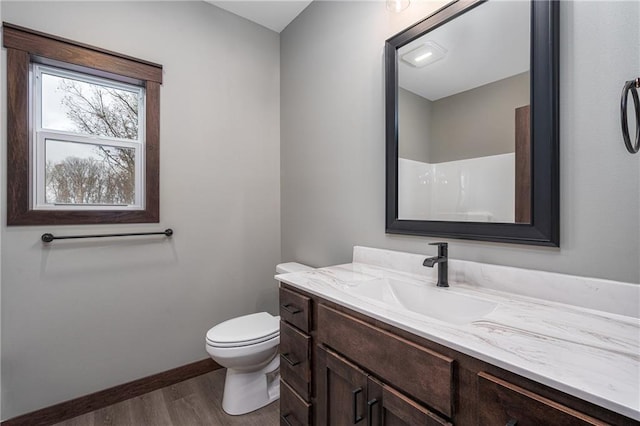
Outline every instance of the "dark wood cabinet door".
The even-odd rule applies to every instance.
[[[317,424],[336,426],[367,425],[366,413],[367,401],[367,374],[356,366],[344,358],[331,351],[319,346],[317,350],[317,400],[318,404],[317,417]]]
[[[439,416],[418,403],[402,394],[394,388],[380,382],[372,377],[368,377],[368,393],[367,408],[368,426],[412,426],[416,425],[435,426],[452,425]]]
[[[604,426],[609,424],[599,420],[532,392],[499,378],[484,372],[479,372],[478,379],[479,416],[478,422],[479,426],[505,425],[530,426]]]

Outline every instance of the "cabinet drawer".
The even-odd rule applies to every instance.
[[[280,426],[296,426],[301,425],[305,426],[311,424],[311,405],[298,396],[285,382],[281,381],[280,384]]]
[[[310,329],[310,320],[311,316],[310,312],[311,308],[311,299],[295,292],[281,287],[279,291],[280,311],[281,319],[293,325],[303,331],[308,333]]]
[[[310,363],[311,341],[310,336],[302,333],[286,323],[281,321],[280,332],[280,370],[282,379],[286,381],[302,398],[308,401],[310,400],[310,392],[311,372]]]
[[[324,343],[382,379],[450,418],[453,414],[453,376],[454,360],[425,348],[357,319],[323,305],[318,305],[318,341]]]
[[[550,425],[556,426],[608,425],[603,422],[544,397],[481,371],[478,375],[478,405],[479,425],[502,425],[537,426]]]

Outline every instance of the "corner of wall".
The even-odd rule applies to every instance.
[[[2,304],[2,275],[1,248],[2,232],[0,231],[0,352],[1,354],[2,340],[1,308]],[[4,99],[4,51],[0,60],[0,99]],[[0,135],[0,140],[3,141],[2,146],[7,146],[4,142],[6,129],[5,115],[4,110],[0,116],[0,120],[2,120],[2,124],[1,129],[3,129]],[[3,418],[2,413],[2,363],[0,360],[0,422]],[[2,208],[0,208],[0,230],[4,221],[4,216],[2,213]],[[0,0],[0,23],[2,23],[2,0]],[[0,188],[3,188],[3,182],[2,173],[0,173]],[[2,36],[0,32],[0,41],[2,40]],[[2,195],[2,191],[0,191],[0,200]],[[6,158],[3,154],[0,158]],[[3,166],[1,170],[6,170]],[[6,205],[2,202],[2,206]]]

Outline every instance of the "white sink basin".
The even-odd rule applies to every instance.
[[[455,292],[452,288],[438,288],[434,284],[414,283],[392,279],[379,279],[370,281],[362,282],[357,285],[346,288],[346,292],[365,298],[374,300],[394,307],[398,307],[442,321],[457,324],[465,324],[480,319],[494,310],[498,303]]]

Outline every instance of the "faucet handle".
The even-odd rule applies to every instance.
[[[441,247],[447,247],[448,245],[448,243],[446,242],[434,242],[432,243],[428,243],[428,245],[435,245]]]

